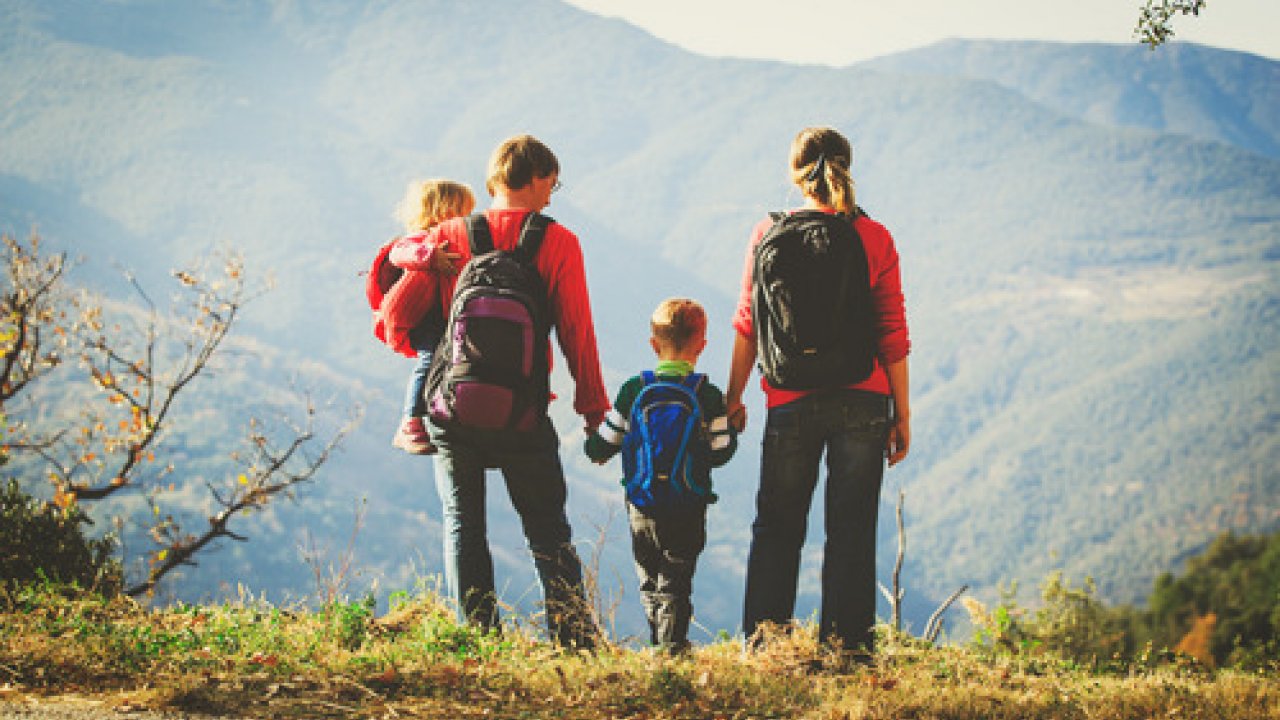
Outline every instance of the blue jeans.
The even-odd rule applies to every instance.
[[[825,641],[838,640],[846,651],[872,650],[875,615],[875,549],[877,518],[889,417],[889,398],[879,394],[849,390],[819,392],[769,410],[765,432],[757,510],[747,569],[743,630],[750,641],[761,622],[788,623],[793,614],[802,549],[806,536],[807,518],[818,477],[821,457],[826,456],[825,514],[826,536],[821,579],[820,638]]]
[[[410,345],[417,353],[417,360],[406,389],[403,414],[406,417],[422,417],[426,415],[425,387],[433,354],[443,333],[443,326],[438,319],[430,318],[411,330],[409,337]]]
[[[493,563],[487,539],[485,468],[498,468],[504,477],[508,495],[521,521],[543,591],[549,636],[562,646],[593,647],[596,632],[585,597],[580,560],[572,544],[571,529],[566,515],[567,487],[558,454],[559,441],[550,420],[544,417],[538,429],[519,448],[501,445],[495,431],[480,431],[463,428],[443,428],[431,421],[429,427],[437,452],[434,458],[437,489],[443,505],[444,564],[447,584],[464,620],[488,629],[499,629]]]

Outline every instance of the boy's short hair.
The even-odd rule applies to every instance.
[[[705,336],[707,321],[705,310],[697,301],[686,298],[669,298],[658,305],[651,317],[651,330],[654,337],[660,342],[675,350],[683,350],[692,342]]]
[[[499,145],[490,158],[486,188],[492,196],[499,185],[510,190],[517,190],[528,186],[534,178],[543,178],[559,173],[559,163],[554,153],[544,143],[532,136],[526,134],[510,138]]]

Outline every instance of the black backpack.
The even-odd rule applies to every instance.
[[[794,391],[846,386],[867,379],[874,368],[878,332],[865,249],[850,216],[803,209],[793,213],[771,213],[775,224],[767,231],[754,252],[752,307],[760,370],[772,387]]]
[[[439,424],[491,430],[532,431],[545,414],[549,400],[548,338],[552,322],[545,284],[533,262],[552,219],[532,211],[526,219],[516,248],[510,251],[495,250],[488,222],[482,212],[465,219],[472,257],[460,271],[444,334],[431,361],[425,393],[429,416]]]

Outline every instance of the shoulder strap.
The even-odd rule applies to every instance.
[[[549,217],[535,211],[526,216],[515,250],[522,255],[527,261],[532,261],[536,256],[545,237],[546,231],[553,220]]]
[[[490,229],[486,216],[480,211],[467,217],[465,224],[472,258],[492,251],[494,246]]]
[[[698,392],[706,378],[705,374],[695,372],[689,374],[683,379],[682,384],[696,394]]]
[[[653,384],[656,380],[656,375],[652,370],[646,370],[641,372],[641,376],[643,380],[643,385],[647,386]]]

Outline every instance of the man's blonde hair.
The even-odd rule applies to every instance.
[[[410,184],[403,199],[397,208],[396,215],[407,232],[413,233],[427,230],[444,220],[469,213],[475,207],[475,199],[470,187],[463,183],[450,180],[432,179],[423,181],[416,181]]]
[[[651,317],[651,332],[659,342],[677,351],[685,349],[693,342],[705,336],[707,321],[705,310],[697,301],[686,298],[669,298],[658,305]]]
[[[503,142],[494,152],[490,159],[486,187],[490,195],[494,194],[497,187],[501,186],[509,190],[518,190],[529,185],[534,178],[544,178],[554,174],[558,174],[560,169],[558,160],[550,148],[533,136],[525,134],[513,137]]]

